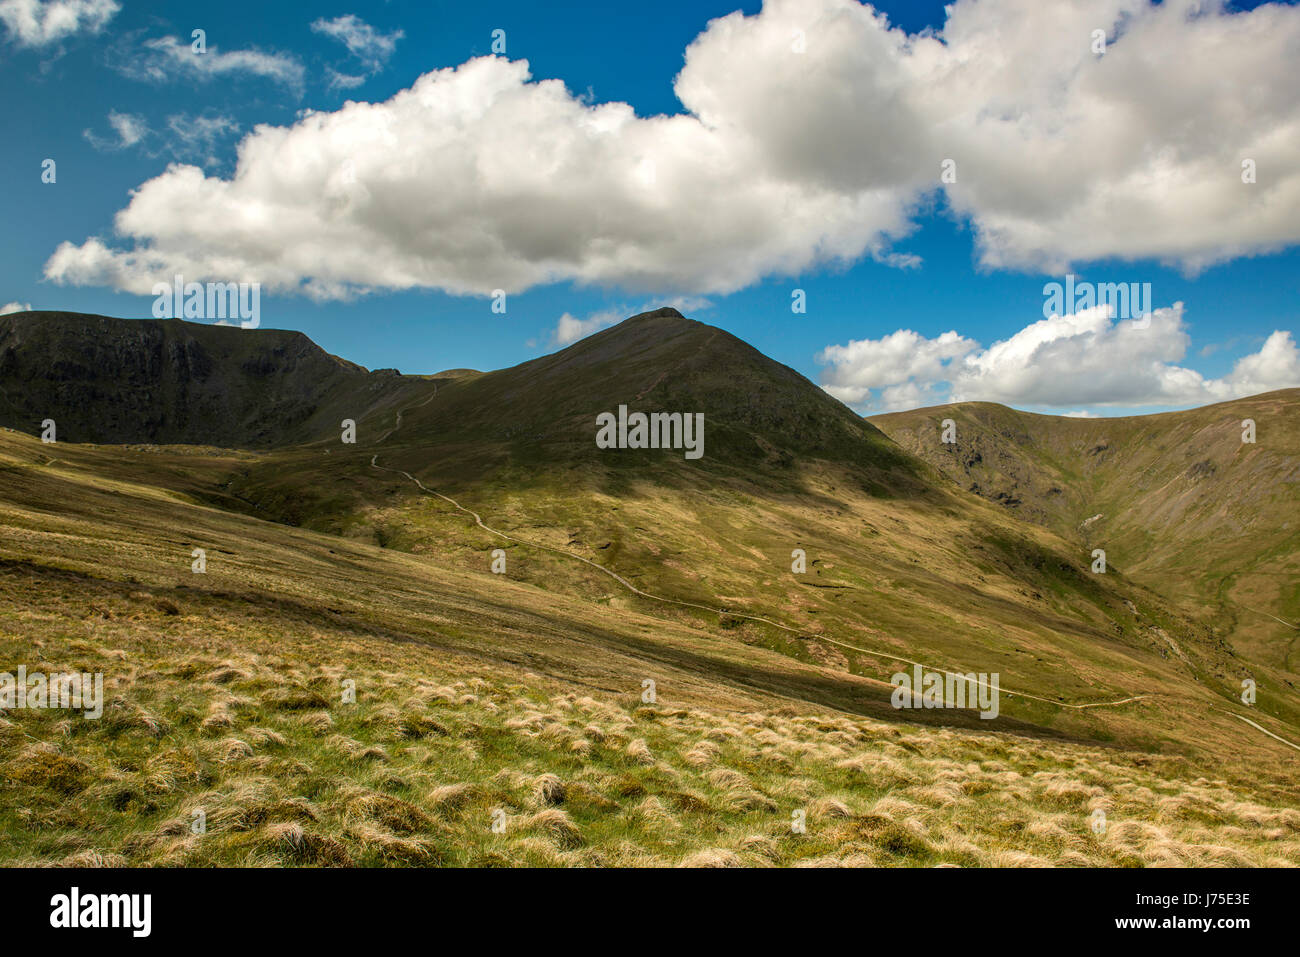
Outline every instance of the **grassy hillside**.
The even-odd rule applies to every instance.
[[[1292,749],[1242,720],[1300,741],[1300,703],[1283,662],[1256,655],[1227,621],[1199,613],[1127,566],[1120,546],[1106,575],[1090,573],[1089,543],[1043,511],[1038,523],[1009,521],[1005,509],[954,485],[922,442],[895,441],[798,375],[723,332],[663,310],[635,318],[546,358],[498,372],[391,378],[340,367],[347,383],[373,384],[368,406],[349,389],[322,392],[301,444],[260,449],[251,431],[230,443],[92,445],[0,431],[0,647],[13,668],[103,670],[110,688],[104,721],[17,709],[3,715],[0,822],[10,860],[154,863],[903,863],[1299,863]],[[995,721],[963,709],[894,710],[888,677],[918,662],[929,669],[999,673],[1003,694]],[[643,411],[704,412],[706,456],[688,461],[679,450],[597,450],[594,417],[621,404]],[[356,445],[343,444],[331,419],[344,404],[362,404]],[[224,330],[249,339],[229,348],[266,356],[281,335]],[[167,378],[157,368],[139,380],[168,422],[170,393],[146,388]],[[1249,710],[1237,699],[1244,676],[1259,681],[1259,703]],[[209,835],[191,835],[186,822],[198,808],[208,813]],[[1008,444],[1034,482],[1043,466]],[[207,551],[207,573],[190,571],[192,549]],[[790,815],[803,810],[810,829],[795,836]],[[807,573],[791,571],[793,550],[806,551]],[[490,571],[495,548],[505,552],[505,574]],[[357,702],[342,702],[343,681],[355,682]],[[1091,829],[1096,810],[1111,822],[1100,836]],[[490,830],[494,811],[505,813],[505,834]],[[657,702],[641,701],[645,681],[656,683]],[[18,348],[8,369],[35,362]]]
[[[472,573],[487,570],[492,548],[505,549],[510,578],[614,608],[681,618],[787,655],[881,681],[909,662],[1001,674],[1004,686],[1073,705],[1145,695],[1233,703],[1246,676],[1269,688],[1267,713],[1284,722],[1300,721],[1300,700],[1282,690],[1287,678],[1239,655],[1213,620],[1194,622],[1119,569],[1094,576],[1088,549],[1038,526],[1007,522],[1000,510],[960,490],[806,380],[725,334],[666,310],[629,320],[544,360],[442,386],[398,415],[370,419],[356,450],[328,440],[238,463],[224,486],[251,514],[411,552]],[[1037,725],[1090,738],[1182,749],[1198,739],[1181,722],[1142,710],[1061,708],[1027,698],[1011,699],[1011,712]],[[706,411],[708,453],[698,462],[664,450],[598,450],[594,441],[596,412],[618,406]],[[525,546],[477,528],[469,517],[393,470],[402,470],[484,517],[486,524]],[[643,591],[730,613],[722,616],[638,596],[599,569],[610,569]],[[808,554],[808,574],[790,572],[795,548]],[[767,617],[793,630],[750,625],[738,615]],[[1240,732],[1230,718],[1210,716],[1233,738]],[[822,422],[819,430],[799,428],[800,415]],[[729,430],[746,441],[714,439]]]
[[[1105,548],[1109,563],[1205,619],[1217,621],[1239,650],[1294,677],[1300,672],[1300,631],[1285,622],[1300,622],[1300,432],[1294,426],[1300,411],[1300,390],[1286,390],[1182,412],[1095,420],[1036,415],[985,403],[968,403],[880,416],[872,420],[907,450],[927,460],[959,485],[1001,505],[1010,512],[1050,528],[1082,549]],[[940,443],[940,422],[950,417],[957,424],[957,443]],[[1255,443],[1243,442],[1243,421],[1255,421]]]
[[[99,722],[53,711],[13,710],[0,717],[0,856],[4,863],[250,865],[756,865],[1299,864],[1300,831],[1289,758],[1258,734],[1181,757],[1071,741],[1012,720],[969,731],[915,723],[925,712],[894,713],[877,686],[836,669],[771,652],[733,632],[559,595],[548,588],[449,567],[434,558],[268,523],[195,503],[173,487],[126,480],[121,449],[62,447],[54,458],[32,438],[0,432],[0,654],[13,667],[104,672],[107,704]],[[222,464],[216,453],[179,449],[137,453],[161,474],[200,477]],[[208,573],[190,572],[190,549],[208,549]],[[657,702],[641,702],[644,680],[656,681]],[[344,680],[354,682],[356,703],[343,704]],[[1189,708],[1181,720],[1199,723],[1202,709]],[[202,810],[207,833],[190,830]],[[804,834],[790,825],[803,812]]]

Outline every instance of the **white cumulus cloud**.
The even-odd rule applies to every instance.
[[[20,312],[31,311],[31,303],[22,303],[15,301],[0,306],[0,315],[7,315]]]
[[[979,347],[976,342],[951,331],[930,340],[911,330],[899,330],[878,340],[861,340],[825,348],[817,357],[817,361],[832,367],[822,382],[829,392],[848,404],[860,404],[876,389],[893,389],[891,405],[910,404],[921,399],[925,385],[943,379],[951,361],[966,355]]]
[[[551,334],[551,344],[566,346],[634,315],[670,306],[689,317],[694,313],[708,308],[712,305],[707,298],[688,296],[656,299],[631,307],[624,305],[600,310],[580,320],[567,311],[561,316]]]
[[[83,135],[96,149],[113,151],[128,148],[139,143],[147,137],[150,132],[147,122],[140,116],[112,110],[108,115],[108,122],[114,133],[114,138],[101,137],[90,129],[83,131]]]
[[[760,14],[717,18],[689,45],[674,87],[685,113],[640,117],[624,102],[592,103],[553,80],[534,80],[526,62],[486,57],[424,75],[388,100],[307,114],[290,127],[258,126],[242,141],[237,169],[228,180],[179,165],[138,187],[115,221],[116,237],[60,245],[45,269],[54,281],[111,285],[137,292],[174,273],[260,280],[271,289],[335,298],[378,289],[430,288],[481,295],[561,281],[613,285],[636,292],[728,293],[761,279],[871,257],[900,266],[916,265],[916,255],[891,249],[914,229],[914,217],[942,188],[952,209],[970,222],[985,267],[1062,270],[1075,261],[1154,258],[1195,268],[1300,242],[1300,100],[1292,77],[1300,36],[1300,8],[1267,4],[1245,13],[1193,0],[956,0],[939,32],[909,35],[857,0],[768,0]],[[175,41],[155,50],[168,69],[215,70]],[[376,42],[351,21],[335,30],[368,51]],[[1096,28],[1109,35],[1104,55],[1090,49]],[[952,159],[956,182],[939,184],[943,161]],[[1242,183],[1242,163],[1253,160],[1258,181]]]
[[[620,311],[610,310],[602,310],[582,319],[577,318],[568,312],[562,313],[552,334],[552,341],[558,345],[568,345],[616,323],[627,317]]]
[[[863,410],[886,411],[945,401],[990,401],[1016,406],[1041,406],[1076,410],[1073,415],[1088,414],[1077,407],[1124,407],[1188,405],[1231,399],[1300,385],[1300,353],[1290,331],[1275,330],[1258,351],[1239,359],[1228,374],[1215,380],[1181,364],[1191,341],[1185,327],[1182,302],[1138,320],[1115,320],[1109,305],[1041,320],[986,348],[951,331],[931,340],[905,329],[882,338],[826,347],[817,357],[825,365],[822,386],[835,397]]]
[[[222,115],[192,115],[185,112],[168,116],[165,149],[173,156],[183,159],[197,159],[212,163],[217,161],[216,154],[220,145],[234,145],[239,128],[238,123],[230,117]]]

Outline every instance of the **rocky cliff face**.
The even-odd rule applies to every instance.
[[[60,441],[107,443],[177,443],[261,448],[310,439],[338,429],[341,417],[356,417],[401,383],[401,376],[376,374],[324,352],[301,332],[252,330],[171,320],[132,320],[58,312],[29,312],[0,317],[0,425],[36,435],[44,419],[54,419]]]

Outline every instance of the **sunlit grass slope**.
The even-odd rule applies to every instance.
[[[1300,621],[1300,418],[1300,389],[1290,389],[1186,411],[1147,416],[1091,419],[1035,415],[988,403],[967,403],[873,417],[873,421],[909,451],[933,464],[958,484],[1002,505],[1009,513],[1043,524],[1085,549],[1104,548],[1111,563],[1194,614],[1216,622],[1242,652],[1286,672],[1292,681],[1300,677],[1300,631],[1283,623]],[[954,420],[957,442],[940,442],[940,422]]]
[[[1295,810],[1291,759],[1261,736],[1241,738],[1230,761],[1216,748],[1175,757],[1054,737],[1018,718],[991,723],[1001,731],[936,727],[953,716],[890,710],[885,689],[835,667],[768,650],[757,630],[609,606],[420,555],[278,525],[198,504],[183,493],[125,477],[138,468],[196,475],[231,464],[201,450],[141,451],[145,464],[122,465],[122,449],[44,447],[31,438],[0,434],[0,652],[7,667],[104,672],[107,702],[101,721],[53,711],[10,710],[0,722],[0,845],[6,864],[791,865],[1300,864],[1300,815]],[[207,549],[207,574],[189,570],[193,547]],[[642,703],[645,680],[655,681],[656,703]]]

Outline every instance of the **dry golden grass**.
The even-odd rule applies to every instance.
[[[480,671],[474,660],[370,639],[342,642],[325,630],[242,641],[209,633],[183,649],[157,635],[149,622],[113,619],[84,638],[50,614],[39,640],[20,639],[6,625],[0,643],[7,660],[65,662],[112,676],[121,715],[149,714],[154,720],[89,721],[49,711],[11,711],[0,724],[3,851],[5,864],[131,865],[816,866],[958,865],[963,866],[1215,866],[1300,864],[1300,813],[1290,806],[1287,784],[1134,752],[968,732],[925,730],[755,700],[739,711],[642,705],[636,696],[579,695],[554,678]],[[342,703],[342,679],[356,681],[357,703]],[[584,754],[555,744],[566,739],[586,742]],[[805,811],[805,833],[791,828],[797,809]],[[191,829],[198,810],[207,817],[204,834]],[[1105,831],[1094,833],[1092,814],[1106,814]],[[497,810],[505,816],[504,833],[492,831]]]
[[[709,629],[690,617],[656,618],[490,576],[451,570],[414,556],[200,508],[166,492],[133,493],[125,480],[107,492],[68,469],[0,499],[0,670],[102,672],[105,715],[90,721],[66,712],[14,710],[0,715],[0,860],[7,864],[246,866],[789,866],[1300,865],[1293,755],[1226,718],[1211,727],[1215,747],[1201,754],[1075,741],[1050,723],[955,729],[892,711],[874,684],[762,645],[751,631]],[[189,550],[198,541],[210,549],[207,576],[189,573]],[[1211,714],[1198,698],[1195,709],[1162,719],[1164,728]],[[640,701],[645,677],[657,680],[658,704]],[[1119,728],[1087,717],[1066,728]],[[1093,832],[1095,811],[1105,813],[1105,830]]]

